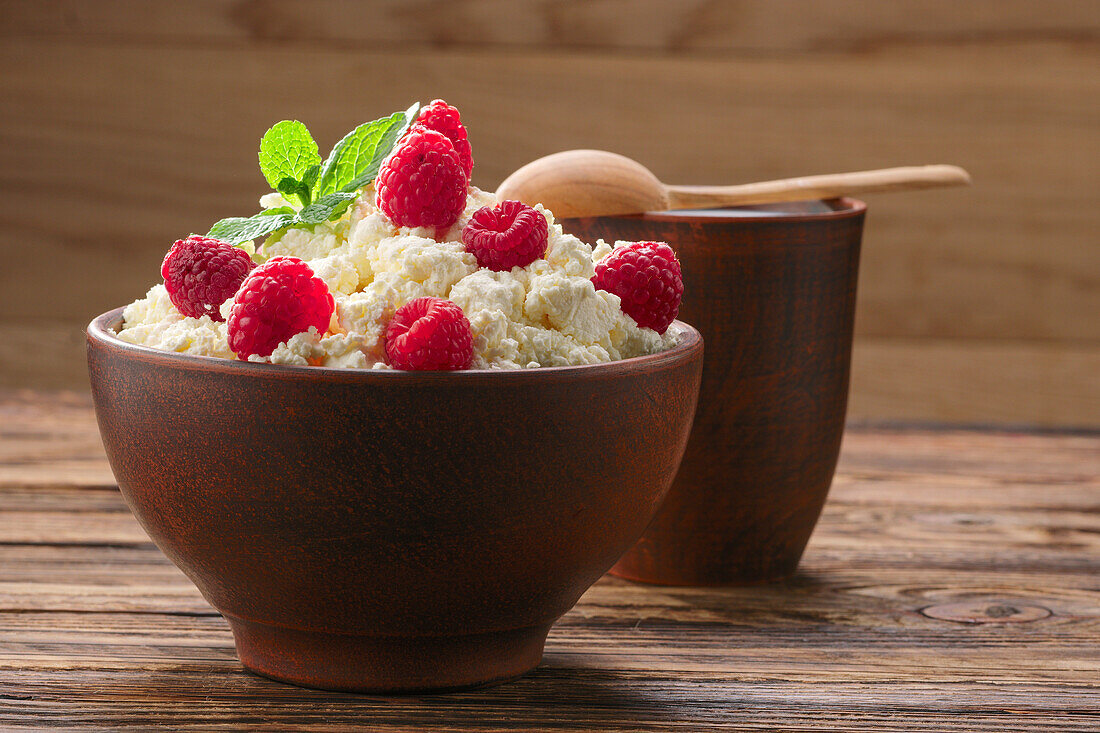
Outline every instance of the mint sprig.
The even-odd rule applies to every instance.
[[[302,207],[297,211],[287,206],[262,211],[250,217],[232,217],[216,222],[207,235],[238,245],[293,227],[310,227],[323,222],[340,218],[358,195],[359,190],[373,181],[381,165],[403,133],[416,118],[420,105],[416,103],[406,110],[359,126],[342,138],[322,163],[317,146],[305,125],[297,121],[282,121],[268,130],[261,140],[259,156],[260,167],[268,183],[288,200],[297,199]]]

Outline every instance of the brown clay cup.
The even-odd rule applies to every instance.
[[[114,335],[121,319],[121,308],[93,320],[87,334],[89,370],[96,412],[106,452],[124,497],[151,538],[229,621],[242,664],[261,675],[304,686],[349,691],[402,692],[466,687],[515,677],[537,666],[548,630],[642,533],[667,491],[683,453],[694,413],[702,365],[702,340],[696,330],[681,323],[679,344],[660,354],[597,365],[516,371],[408,372],[273,366],[163,352],[122,342]]]
[[[666,585],[738,585],[773,581],[793,575],[824,505],[837,462],[845,419],[859,256],[865,205],[853,199],[765,206],[707,212],[675,212],[565,220],[563,227],[583,240],[665,240],[675,248],[682,266],[685,291],[679,316],[696,325],[708,343],[700,399],[689,444],[673,487],[650,528],[610,572],[625,578]]]

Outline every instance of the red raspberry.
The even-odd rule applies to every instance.
[[[462,125],[459,111],[441,99],[436,99],[426,106],[422,108],[417,119],[418,124],[441,133],[450,139],[462,163],[468,178],[471,174],[473,166],[472,151],[469,141],[466,128]]]
[[[391,367],[404,370],[434,370],[449,371],[468,369],[473,355],[472,335],[469,322],[460,307],[451,301],[432,297],[422,297],[413,300],[397,309],[386,330],[385,337],[385,348]]]
[[[453,225],[465,208],[469,179],[449,138],[438,132],[416,125],[382,164],[375,183],[377,207],[397,226],[446,228]]]
[[[245,277],[255,265],[246,252],[224,241],[195,235],[175,242],[163,260],[161,273],[171,301],[183,315],[197,318],[206,315],[216,321],[225,321],[221,314],[218,307],[236,292]]]
[[[228,339],[230,348],[244,361],[251,355],[269,356],[276,347],[296,334],[315,326],[321,334],[326,333],[335,306],[333,297],[324,281],[317,277],[306,263],[295,257],[276,256],[251,272],[241,285],[235,296],[228,321]]]
[[[494,206],[485,206],[475,212],[460,235],[467,251],[474,254],[480,266],[497,271],[507,271],[517,266],[524,267],[545,255],[548,237],[548,226],[546,218],[535,209],[521,202],[509,200]]]
[[[596,264],[593,282],[596,287],[620,296],[622,310],[642,327],[647,327],[663,334],[677,315],[683,291],[681,267],[672,248],[664,242],[634,242],[616,248],[607,256]]]

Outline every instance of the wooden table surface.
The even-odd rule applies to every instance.
[[[0,730],[28,728],[222,730],[692,730],[730,728],[762,730],[1100,730],[1100,435],[882,427],[849,429],[833,491],[798,575],[787,583],[758,588],[684,589],[649,587],[609,578],[599,581],[550,633],[543,664],[533,674],[502,686],[450,695],[384,698],[304,690],[255,677],[240,668],[227,624],[147,539],[121,499],[105,461],[86,396],[8,393],[0,395]]]

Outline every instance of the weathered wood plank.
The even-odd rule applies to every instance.
[[[1065,637],[1026,639],[1028,654],[1021,660],[1019,634],[961,636],[956,632],[936,634],[901,633],[888,629],[866,629],[862,636],[855,633],[836,635],[801,622],[786,628],[733,624],[701,626],[690,621],[648,622],[640,625],[602,624],[588,620],[583,625],[563,620],[548,640],[547,666],[555,666],[553,657],[574,667],[652,675],[659,679],[698,675],[826,683],[855,681],[959,684],[973,680],[977,674],[983,683],[1080,683],[1096,677],[1100,665],[1081,654],[1095,636],[1097,624]],[[227,670],[239,669],[228,625],[219,617],[190,619],[202,622],[197,630],[170,627],[162,635],[157,628],[161,617],[150,618],[147,628],[136,637],[98,626],[99,616],[89,618],[87,632],[52,632],[47,628],[15,634],[1,633],[0,675],[19,670],[171,670],[179,665],[206,666]]]
[[[1075,434],[1036,434],[1022,430],[999,432],[972,430],[905,428],[890,430],[858,425],[845,432],[839,467],[840,478],[849,473],[872,479],[907,480],[916,477],[925,477],[934,484],[983,486],[988,482],[999,491],[1011,492],[1021,486],[1048,484],[1056,491],[1076,485],[1094,486],[1100,473],[1100,431],[1085,431]],[[1036,506],[1044,506],[1044,497],[1034,496]]]
[[[76,317],[66,320],[53,319],[43,320],[20,319],[13,321],[0,316],[0,339],[12,347],[0,354],[0,388],[9,390],[31,386],[40,390],[87,389],[88,380],[85,353],[85,323],[77,322]],[[88,313],[87,321],[97,314]]]
[[[410,731],[428,728],[439,731],[497,730],[502,731],[546,730],[657,731],[705,729],[875,731],[918,730],[982,730],[1033,731],[1040,724],[1067,731],[1092,731],[1096,721],[1094,710],[1080,705],[1082,689],[1067,695],[1040,685],[1022,688],[983,684],[973,685],[974,694],[963,696],[955,685],[852,682],[839,687],[845,701],[838,705],[821,685],[754,679],[652,678],[590,668],[550,655],[546,667],[508,686],[451,695],[402,698],[375,698],[296,690],[233,670],[187,666],[168,672],[61,672],[34,677],[14,676],[13,693],[26,697],[5,706],[14,711],[0,722],[17,726],[20,713],[60,725],[149,726],[164,725],[186,730],[228,730],[236,720],[236,730],[273,730],[285,726],[311,731],[338,731],[367,725],[371,730]]]
[[[864,50],[884,44],[950,44],[1011,40],[1088,42],[1100,37],[1100,22],[1089,0],[1048,0],[1040,12],[1030,0],[973,0],[964,5],[948,0],[898,0],[888,3],[853,0],[811,4],[794,0],[742,0],[734,3],[705,0],[607,0],[585,3],[556,3],[539,0],[452,0],[446,3],[400,0],[314,0],[308,4],[287,0],[191,0],[186,14],[156,3],[135,5],[125,0],[101,0],[92,6],[79,0],[50,0],[33,3],[7,0],[0,2],[0,35],[105,37],[118,43],[179,42],[200,43],[261,42],[367,46],[425,46],[433,48],[512,48],[589,49],[675,53],[819,52],[823,50]]]
[[[185,730],[343,730],[367,725],[373,730],[773,730],[1094,730],[1100,721],[1100,593],[1100,435],[861,428],[847,432],[837,482],[799,574],[786,583],[752,589],[659,588],[604,577],[550,634],[544,663],[535,673],[505,686],[444,696],[380,698],[302,690],[249,675],[237,663],[228,627],[184,576],[144,539],[114,486],[61,479],[69,469],[52,448],[95,436],[86,395],[7,394],[0,398],[0,474],[0,728],[107,729],[161,727]],[[27,474],[18,461],[38,455],[38,474]]]
[[[97,486],[114,486],[114,479],[106,460],[88,393],[55,392],[46,397],[41,393],[0,390],[0,487],[31,484]]]
[[[853,350],[849,415],[854,418],[956,421],[980,421],[990,423],[1100,427],[1100,347],[1090,344],[1074,344],[1063,342],[872,338],[857,338]]]

